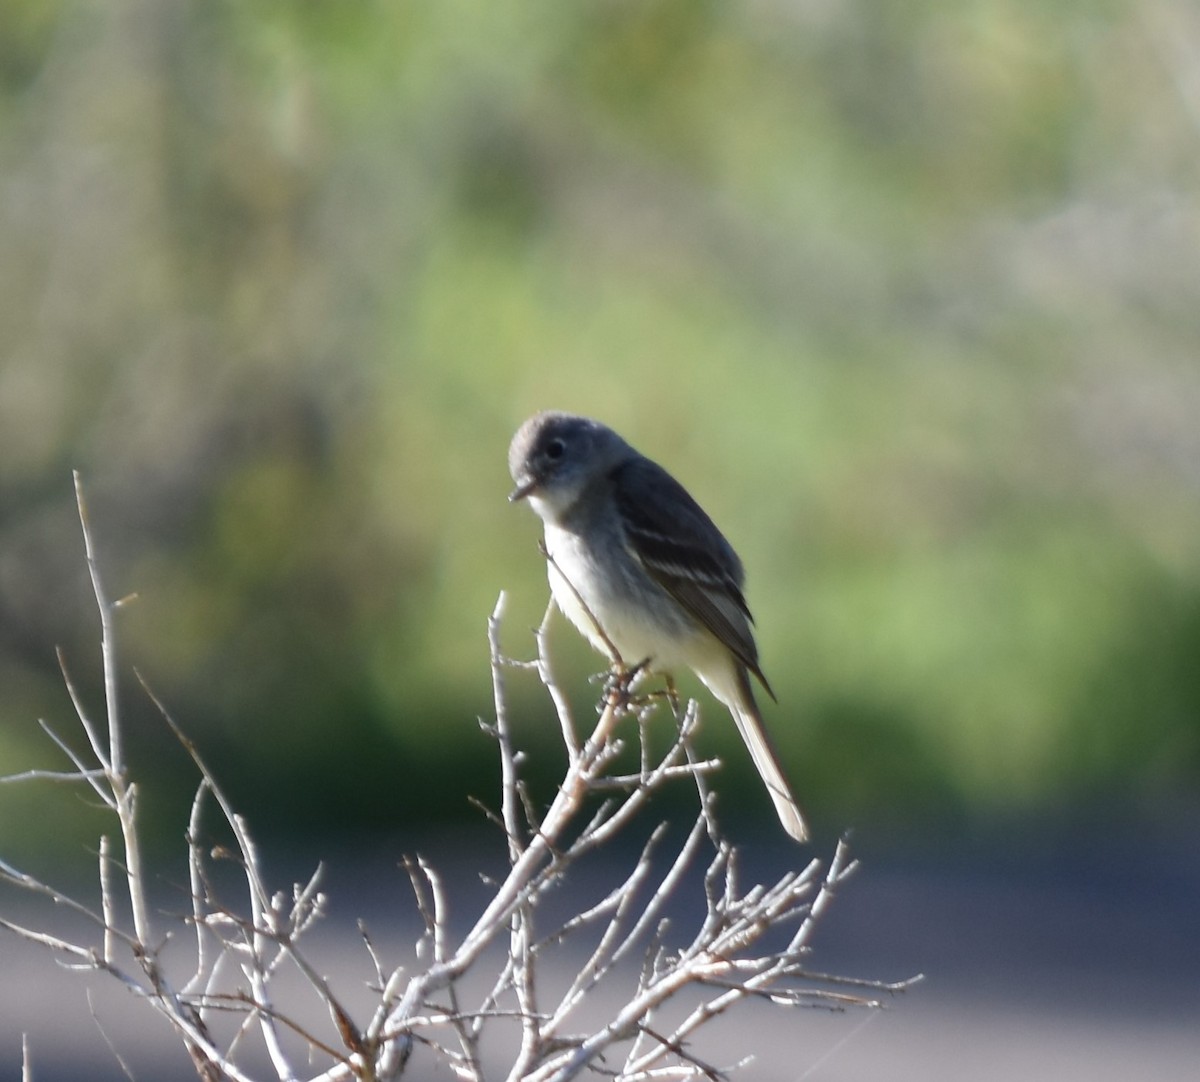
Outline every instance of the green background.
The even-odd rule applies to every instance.
[[[98,635],[73,508],[71,468],[83,471],[109,591],[140,595],[119,617],[133,765],[145,775],[150,824],[174,844],[192,791],[189,767],[131,677],[135,665],[263,830],[387,832],[442,818],[479,822],[467,796],[495,800],[495,753],[475,722],[491,710],[485,623],[502,588],[509,593],[505,648],[526,657],[547,596],[533,516],[507,504],[506,443],[527,414],[551,406],[597,415],[680,477],[742,553],[764,666],[781,700],[766,711],[803,800],[826,837],[854,825],[867,837],[1001,830],[1019,837],[1053,819],[1123,829],[1194,807],[1200,786],[1200,19],[1187,3],[919,2],[375,3],[5,0],[0,38],[0,772],[60,764],[35,720],[74,734],[53,652],[57,643],[98,716]],[[8,854],[95,839],[88,801],[26,784],[0,790],[0,843]],[[721,711],[705,698],[704,748],[729,754],[722,808],[758,829],[771,812]],[[511,707],[535,777],[549,785],[562,763],[552,713],[531,676],[510,677]],[[553,635],[561,676],[586,719],[597,661],[562,623]]]

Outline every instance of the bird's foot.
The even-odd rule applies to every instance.
[[[604,691],[597,708],[599,713],[610,707],[621,713],[635,711],[645,706],[645,697],[633,695],[633,687],[638,678],[648,671],[650,658],[646,658],[630,667],[619,661],[608,672],[599,676],[604,682]]]

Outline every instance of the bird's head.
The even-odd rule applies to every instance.
[[[588,418],[555,411],[545,411],[532,416],[518,430],[510,445],[508,459],[510,472],[516,486],[508,498],[513,501],[528,499],[536,512],[544,519],[557,519],[569,511],[591,484],[604,481],[612,468],[633,452],[611,428]]]

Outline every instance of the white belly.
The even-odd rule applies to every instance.
[[[624,553],[614,553],[611,561],[583,546],[576,535],[547,523],[545,531],[546,548],[552,558],[548,565],[549,584],[557,606],[598,650],[611,658],[614,648],[622,662],[629,666],[648,661],[655,670],[671,672],[684,668],[702,670],[721,663],[725,652],[716,639],[679,608],[676,602],[645,578],[639,567],[632,576]]]

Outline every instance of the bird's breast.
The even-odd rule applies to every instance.
[[[607,544],[587,544],[580,535],[547,522],[545,530],[546,548],[551,558],[548,569],[549,582],[556,604],[598,651],[611,655],[610,643],[628,665],[651,659],[656,668],[670,670],[685,664],[696,637],[704,634],[697,623],[648,575],[615,534]]]

